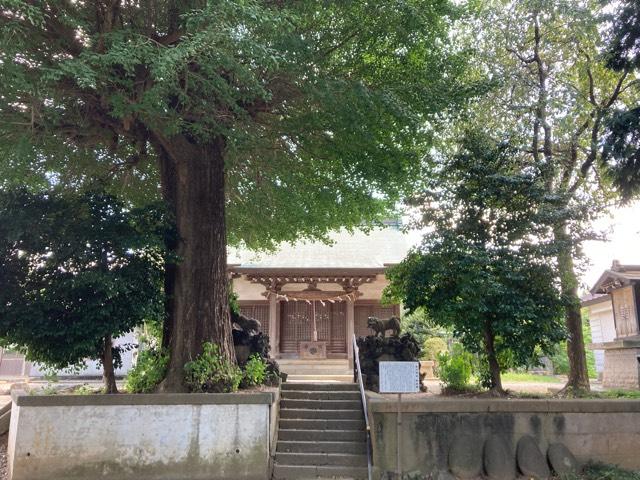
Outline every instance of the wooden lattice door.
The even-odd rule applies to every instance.
[[[284,354],[297,354],[299,341],[311,341],[313,337],[313,304],[299,301],[292,301],[288,302],[281,302],[280,352]],[[324,302],[324,306],[317,300],[315,307],[316,324],[318,335],[318,341],[327,341],[327,354],[339,356],[346,354],[346,302]]]
[[[249,318],[255,319],[259,321],[261,325],[260,331],[267,335],[270,335],[269,328],[269,305],[265,303],[255,304],[244,304],[240,305],[240,313],[244,315]]]

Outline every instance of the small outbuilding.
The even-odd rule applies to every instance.
[[[640,265],[623,265],[615,260],[610,268],[604,272],[591,290],[592,297],[584,302],[583,306],[589,309],[593,338],[592,348],[596,353],[597,360],[599,351],[603,352],[604,361],[602,378],[604,388],[615,388],[636,389],[640,387]]]

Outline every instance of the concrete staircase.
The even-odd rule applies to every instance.
[[[282,384],[278,438],[273,474],[273,480],[290,479],[335,478],[367,479],[367,467],[365,425],[359,390],[355,383],[286,383]]]
[[[290,359],[277,359],[281,371],[288,374],[287,380],[293,382],[309,382],[324,381],[353,382],[353,372],[348,359],[332,359],[312,360]]]

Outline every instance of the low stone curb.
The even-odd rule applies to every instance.
[[[461,399],[449,398],[445,400],[437,399],[414,399],[408,398],[402,400],[402,413],[465,413],[488,412],[554,413],[613,413],[640,412],[640,400],[616,399],[605,400],[597,399],[556,400],[514,399]],[[380,398],[368,394],[368,406],[370,412],[392,413],[397,411],[397,397]]]
[[[12,400],[17,406],[38,407],[77,406],[106,406],[129,405],[215,405],[238,404],[273,404],[275,400],[274,392],[242,393],[193,393],[139,394],[122,394],[106,395],[102,394],[88,395],[30,395],[23,391],[14,391],[12,393]]]

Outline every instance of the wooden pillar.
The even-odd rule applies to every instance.
[[[352,342],[354,333],[354,300],[347,300],[346,313],[346,325],[347,347],[348,359],[353,360],[353,346]]]
[[[274,358],[277,356],[279,347],[278,308],[278,303],[275,295],[270,295],[269,312],[269,328],[270,338],[271,354]]]

